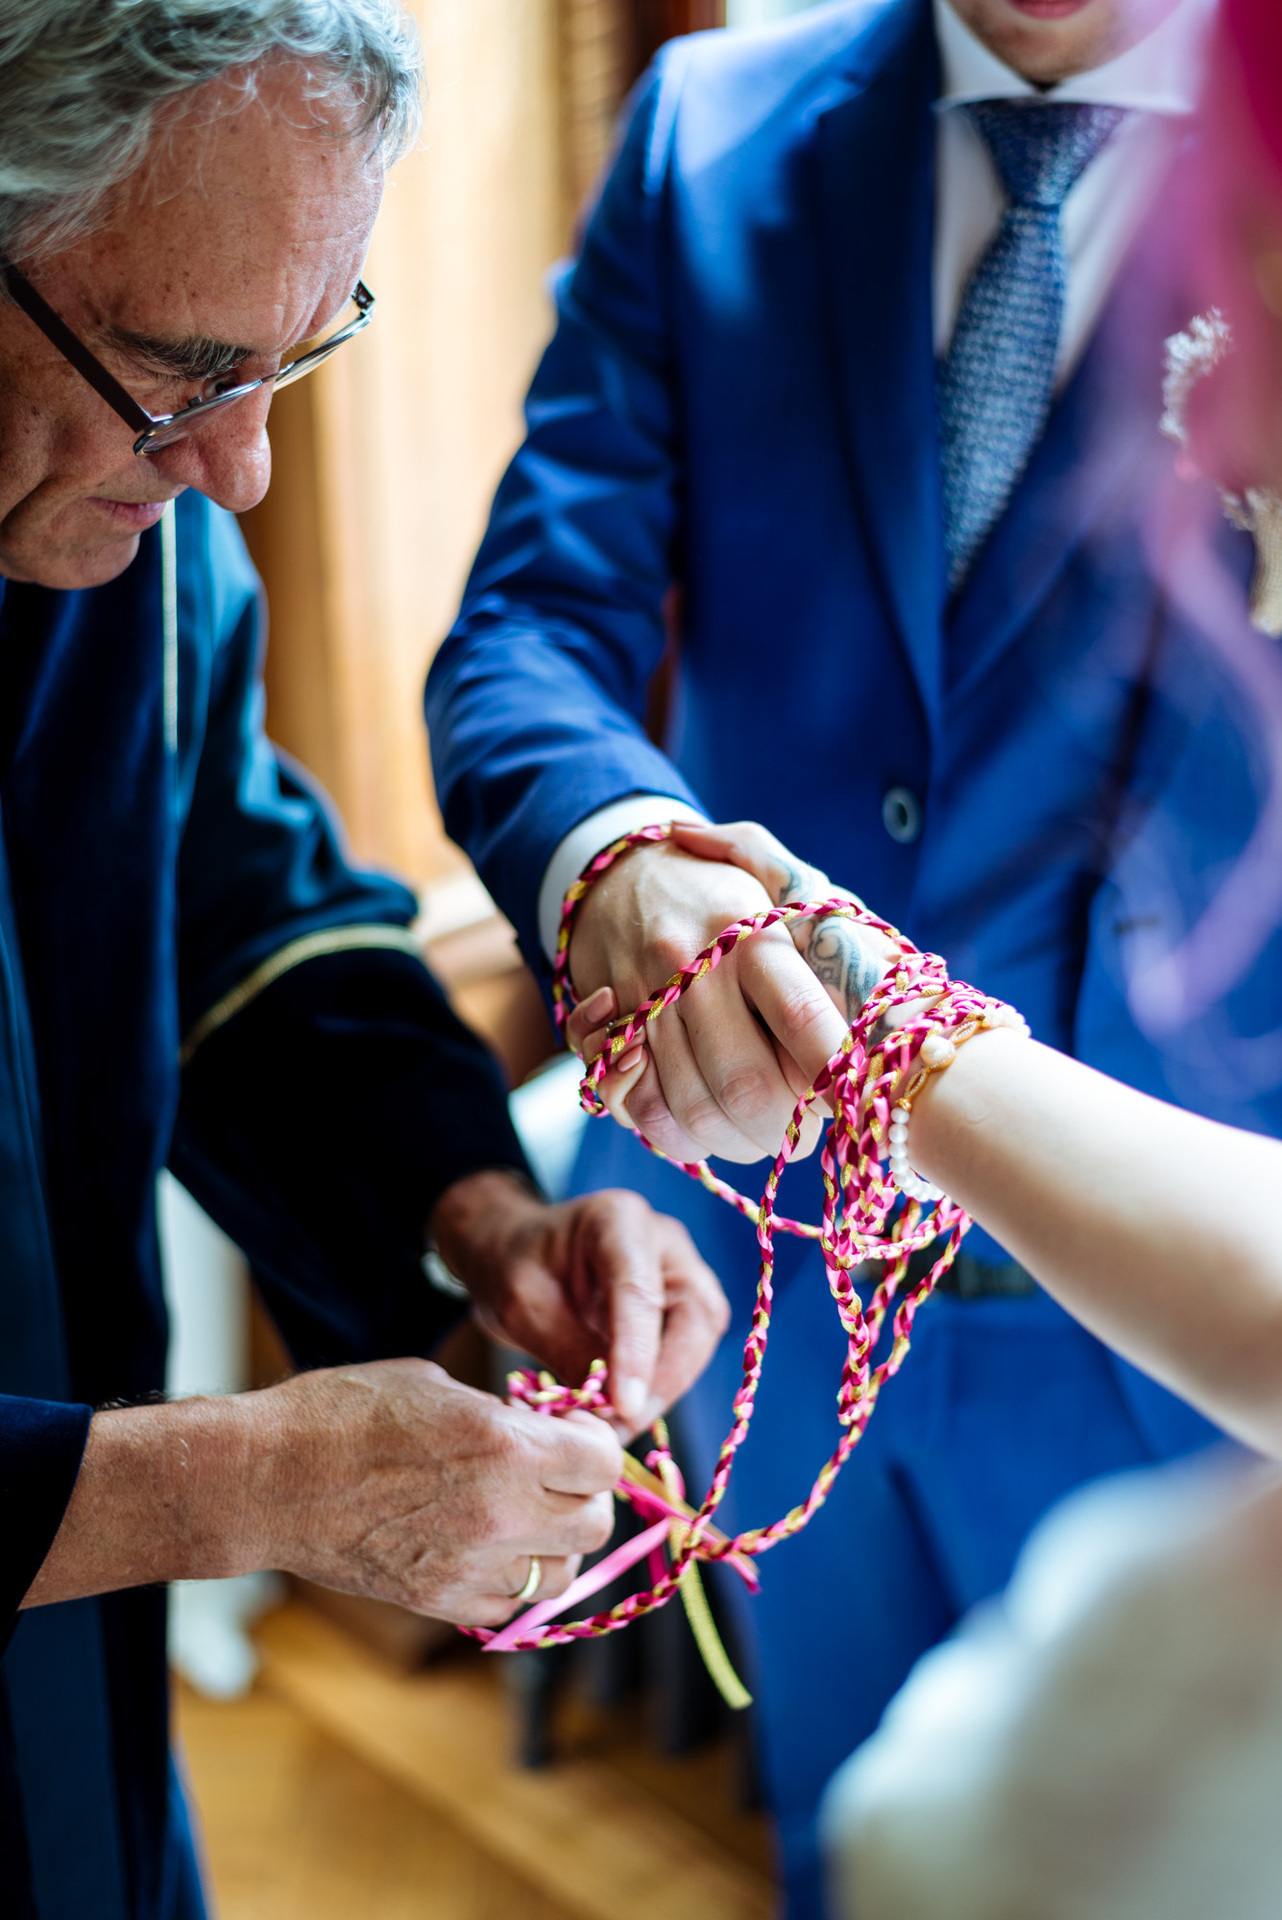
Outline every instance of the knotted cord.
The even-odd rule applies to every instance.
[[[596,1117],[607,1112],[599,1090],[612,1064],[644,1037],[647,1028],[703,980],[746,939],[799,920],[840,917],[883,933],[897,946],[900,958],[871,993],[835,1054],[797,1102],[758,1203],[737,1191],[703,1162],[672,1161],[755,1225],[760,1253],[759,1278],[730,1432],[723,1442],[707,1494],[696,1511],[686,1505],[662,1422],[655,1426],[649,1476],[633,1461],[615,1492],[654,1524],[575,1581],[566,1594],[539,1603],[498,1633],[473,1630],[494,1651],[562,1645],[616,1631],[682,1594],[713,1676],[734,1705],[748,1702],[719,1644],[698,1581],[698,1563],[725,1561],[755,1590],[755,1558],[809,1524],[865,1430],[882,1389],[908,1353],[915,1314],[955,1258],[971,1219],[949,1198],[904,1203],[884,1161],[892,1105],[928,1036],[1007,1024],[1009,1010],[949,976],[942,958],[922,953],[895,928],[846,896],[780,906],[732,925],[625,1019],[614,1021],[606,1049],[586,1070],[580,1090],[583,1107]],[[770,1335],[776,1232],[816,1241],[848,1346],[836,1401],[841,1437],[803,1500],[773,1524],[726,1536],[713,1525],[751,1421]],[[794,1221],[777,1210],[779,1183],[799,1144],[805,1115],[821,1100],[832,1114],[819,1156],[825,1197],[819,1224]],[[595,857],[566,895],[554,973],[554,1008],[562,1032],[575,1005],[567,960],[577,909],[596,880],[632,847],[670,838],[668,827],[652,827],[622,837]],[[611,1412],[604,1361],[595,1362],[581,1388],[564,1387],[546,1373],[518,1372],[508,1378],[511,1398],[544,1413]],[[650,1555],[651,1585],[585,1620],[558,1621],[555,1617]],[[891,1351],[875,1368],[871,1357],[906,1278],[911,1254],[945,1240],[929,1271],[904,1292],[893,1312]],[[884,1269],[865,1306],[853,1280],[856,1268],[875,1263]],[[928,999],[929,1009],[887,1032],[896,1008]],[[640,1135],[657,1158],[671,1158]],[[660,1550],[666,1542],[671,1558],[664,1569]]]

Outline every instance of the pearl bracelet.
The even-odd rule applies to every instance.
[[[897,1098],[890,1115],[888,1147],[889,1173],[895,1185],[905,1197],[928,1205],[944,1199],[942,1190],[916,1173],[910,1163],[908,1139],[912,1104],[931,1076],[944,1071],[955,1062],[959,1048],[979,1032],[1005,1028],[1030,1039],[1031,1029],[1015,1008],[992,1000],[982,1015],[965,1021],[950,1033],[939,1029],[925,1035],[916,1057],[916,1068],[905,1091]]]

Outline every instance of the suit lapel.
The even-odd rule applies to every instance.
[[[1090,345],[1055,406],[1046,431],[1007,510],[979,555],[949,620],[946,635],[948,697],[960,696],[1005,652],[1045,600],[1081,542],[1120,507],[1137,522],[1153,477],[1173,470],[1174,450],[1159,435],[1165,337],[1187,324],[1195,308],[1171,262],[1181,257],[1162,212],[1183,204],[1181,180],[1187,160],[1179,159],[1173,167],[1158,215],[1150,220],[1120,273]]]
[[[939,709],[941,634],[944,583],[934,374],[931,279],[933,248],[935,131],[931,106],[938,90],[937,58],[928,6],[919,3],[892,5],[866,43],[865,69],[854,89],[819,116],[816,157],[820,260],[827,283],[830,344],[856,497],[891,615],[907,650],[932,725]]]

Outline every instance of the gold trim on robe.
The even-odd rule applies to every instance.
[[[367,925],[324,929],[296,939],[263,961],[249,976],[220,999],[193,1026],[180,1048],[179,1062],[184,1069],[201,1045],[214,1033],[258,997],[272,983],[296,967],[323,955],[367,949],[386,949],[406,952],[421,960],[420,944],[413,928],[379,925]]]

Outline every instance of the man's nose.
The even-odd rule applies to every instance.
[[[150,456],[150,462],[170,481],[192,488],[230,511],[240,513],[257,504],[267,491],[271,470],[271,452],[266,427],[271,396],[270,389],[263,389],[202,424],[183,440]]]

